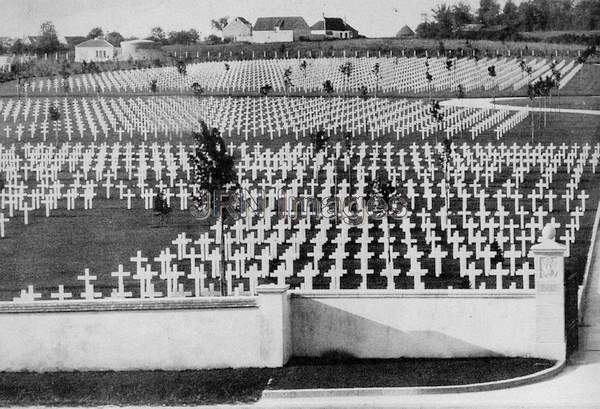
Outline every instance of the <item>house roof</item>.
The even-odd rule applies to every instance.
[[[274,31],[277,26],[281,30],[306,30],[310,29],[303,17],[259,17],[256,22],[254,26],[254,31]]]
[[[243,23],[247,25],[252,26],[252,24],[247,20],[243,17],[236,17],[236,20],[238,20]]]
[[[324,29],[335,31],[347,31],[348,28],[343,19],[339,18],[335,18],[325,17],[324,20],[320,20],[310,27],[312,31],[313,30],[326,30]]]
[[[102,38],[94,38],[96,39],[91,39],[83,42],[75,46],[77,47],[98,48],[103,48],[107,47],[110,48],[114,48],[112,44],[109,43],[109,42]]]
[[[358,35],[358,30],[357,30],[348,24],[346,22],[345,26],[346,24],[346,29],[347,31],[351,31],[357,33]]]
[[[400,29],[396,35],[396,37],[403,37],[412,36],[415,34],[414,32],[409,26],[405,25]]]
[[[85,41],[86,39],[86,37],[82,36],[64,36],[64,38],[67,44],[70,45],[76,45],[81,43]]]

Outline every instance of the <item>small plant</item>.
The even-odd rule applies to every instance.
[[[191,86],[192,89],[195,95],[199,96],[200,95],[205,91],[203,89],[198,82],[194,82]]]
[[[368,97],[368,90],[367,86],[363,85],[359,88],[359,95],[361,99],[366,100]]]
[[[187,75],[187,68],[186,64],[184,60],[178,60],[176,66],[177,70],[180,75],[185,76]]]
[[[306,77],[307,64],[306,60],[303,60],[301,64],[300,62],[300,69],[303,73],[304,77]]]
[[[489,76],[494,79],[496,78],[496,67],[493,65],[487,68]],[[495,97],[496,89],[495,91],[496,85],[497,84],[494,84],[493,91],[493,104],[495,104]]]
[[[286,93],[289,93],[289,89],[294,86],[293,85],[292,80],[291,82],[292,71],[291,67],[288,67],[284,72],[283,76],[285,91],[286,89]]]
[[[267,97],[271,92],[273,88],[272,87],[270,84],[264,84],[260,89],[260,94],[263,96]]]
[[[344,77],[345,86],[347,95],[349,91],[348,86],[348,85],[353,68],[352,63],[349,61],[339,66],[339,70],[342,74]]]
[[[150,83],[150,89],[152,93],[156,93],[158,90],[157,80],[156,79],[152,79]]]
[[[373,66],[372,70],[372,74],[374,75],[376,81],[375,94],[376,96],[377,91],[378,91],[380,75],[380,65],[381,64],[377,63]]]
[[[55,133],[55,138],[57,144],[58,142],[58,126],[57,122],[60,120],[61,116],[59,109],[55,106],[53,105],[49,107],[49,116],[53,124],[54,129]]]
[[[314,152],[315,154],[324,150],[326,147],[330,138],[325,132],[322,128],[316,132],[316,133],[311,135],[311,142],[313,146]]]

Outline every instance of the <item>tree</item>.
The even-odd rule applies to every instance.
[[[169,32],[168,43],[173,44],[177,44],[188,45],[196,43],[199,39],[199,35],[197,31],[193,29],[188,30],[176,31]]]
[[[487,68],[488,72],[488,74],[491,78],[495,80],[496,78],[496,67],[493,65],[492,65]],[[495,104],[495,96],[496,88],[496,84],[495,82],[493,89],[493,104]]]
[[[56,52],[60,50],[60,44],[54,24],[50,21],[46,21],[40,25],[40,37],[35,47],[38,53],[44,53],[48,54]]]
[[[436,9],[432,9],[433,16],[437,23],[437,37],[446,38],[450,38],[453,33],[453,27],[454,17],[451,8],[444,3],[441,3]]]
[[[457,31],[463,28],[467,24],[473,23],[473,16],[471,12],[471,7],[468,3],[460,2],[452,7],[453,25],[453,30]]]
[[[429,61],[428,58],[425,62],[426,70],[425,77],[428,83],[428,98],[430,102],[431,100],[431,84],[433,80],[433,77],[429,71]]]
[[[402,217],[406,216],[407,206],[407,201],[401,196],[400,191],[389,179],[386,173],[369,182],[365,191],[368,205],[376,202],[378,206],[372,212],[377,214],[381,214],[385,221],[386,245],[387,243],[386,264],[392,263],[391,252],[389,222],[389,216],[392,215],[398,217]]]
[[[10,53],[20,55],[29,53],[31,50],[29,46],[25,45],[21,39],[18,39],[9,49]]]
[[[286,94],[289,93],[289,89],[294,86],[293,85],[292,80],[291,82],[292,71],[291,67],[289,67],[285,69],[283,76],[283,80]]]
[[[349,60],[347,62],[339,66],[339,70],[342,74],[344,77],[344,79],[346,92],[347,96],[349,91],[348,86],[349,80],[352,73],[352,68],[353,70],[352,64]]]
[[[429,113],[433,121],[434,121],[438,124],[443,123],[444,115],[442,112],[441,107],[439,101],[435,100],[431,102],[431,107],[430,105]],[[437,126],[436,128],[435,137],[436,139],[435,142],[437,146]]]
[[[59,73],[63,80],[63,87],[65,92],[68,92],[69,88],[69,85],[68,80],[71,74],[71,66],[68,60],[64,60],[61,66]]]
[[[375,63],[372,69],[372,73],[375,78],[376,85],[375,86],[375,97],[377,96],[378,88],[379,88],[380,72],[380,65],[379,63]]]
[[[330,95],[334,92],[334,88],[330,80],[327,80],[322,83],[324,93],[328,95]],[[329,122],[333,121],[332,120],[332,104],[330,100],[329,107]]]
[[[186,62],[182,59],[181,59],[177,61],[176,66],[177,70],[180,75],[185,76],[187,75],[187,69]]]
[[[221,239],[219,245],[220,256],[219,277],[221,294],[226,295],[224,240],[224,226],[228,219],[240,217],[234,208],[235,198],[239,189],[234,164],[234,157],[228,153],[223,139],[216,128],[209,129],[204,121],[200,121],[200,132],[193,132],[195,143],[194,153],[190,155],[190,164],[192,168],[192,183],[196,186],[198,194],[193,198],[193,205],[195,209],[210,209],[211,203],[215,203],[219,211],[217,217],[219,225]]]
[[[223,38],[223,31],[226,26],[227,26],[229,18],[228,16],[223,16],[225,17],[219,17],[221,18],[211,20],[211,27],[215,30],[220,32],[221,34],[221,38]]]
[[[53,126],[55,133],[55,140],[57,144],[58,142],[58,121],[60,120],[61,116],[60,112],[56,106],[52,105],[49,108],[49,116],[52,122],[53,122]]]
[[[299,66],[301,71],[302,71],[305,78],[306,78],[307,63],[306,60],[303,60],[300,64]]]
[[[517,5],[511,0],[507,0],[504,6],[501,19],[503,25],[507,26],[511,32],[515,31],[519,24],[520,15],[519,14]]]
[[[480,0],[480,5],[478,11],[478,19],[480,23],[489,26],[497,24],[499,20],[500,10],[500,6],[497,0]]]
[[[271,92],[273,88],[270,84],[266,84],[262,86],[261,86],[259,91],[261,95],[267,97]]]
[[[103,29],[100,27],[95,27],[91,29],[87,36],[88,39],[91,39],[99,37],[103,37],[104,35]]]
[[[423,38],[436,38],[439,34],[439,27],[437,23],[433,22],[423,22],[417,26],[416,31],[417,36]]]
[[[220,37],[216,35],[212,34],[211,34],[205,38],[205,41],[211,44],[217,44],[221,42],[222,41]]]
[[[600,29],[600,3],[596,0],[581,0],[576,3],[573,9],[573,24],[583,30],[596,30]]]
[[[161,27],[157,26],[158,27],[152,27],[149,39],[164,44],[166,41],[166,35],[164,31]]]
[[[191,86],[191,87],[193,91],[196,96],[200,96],[204,91],[202,87],[198,82],[194,82]]]
[[[324,150],[326,147],[330,138],[330,137],[326,135],[325,131],[323,129],[319,129],[315,134],[310,135],[311,142],[313,146],[314,154],[316,154]]]
[[[124,37],[118,32],[114,31],[108,33],[105,38],[109,43],[115,47],[120,47],[121,42],[124,41]]]

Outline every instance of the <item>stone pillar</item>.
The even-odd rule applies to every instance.
[[[266,367],[282,367],[288,360],[292,350],[291,327],[290,318],[289,285],[283,286],[272,284],[270,285],[259,285],[256,290],[260,312],[261,331],[260,359]]]
[[[531,253],[534,258],[535,268],[536,308],[535,355],[540,358],[559,360],[564,360],[566,356],[564,293],[564,255],[567,248],[555,241],[556,232],[553,225],[548,224],[543,228],[541,242],[531,247]]]

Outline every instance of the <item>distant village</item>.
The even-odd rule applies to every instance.
[[[288,16],[286,17],[258,17],[254,25],[243,17],[222,18],[212,21],[214,29],[219,32],[221,36],[210,35],[204,39],[203,43],[215,43],[226,42],[263,44],[270,43],[286,43],[304,41],[344,40],[365,38],[342,17],[324,17],[310,26],[302,16]],[[194,30],[169,33],[170,37],[158,27],[152,29],[151,35],[144,39],[125,39],[118,33],[108,33],[106,37],[102,31],[91,32],[86,36],[56,36],[58,49],[70,53],[74,62],[95,62],[139,60],[150,60],[162,56],[162,46],[166,44],[180,44],[185,45],[201,43],[198,33]],[[45,54],[40,46],[44,36],[25,36],[21,38],[0,37],[0,72],[9,72],[16,55],[33,54]],[[405,37],[414,36],[414,32],[406,25],[398,32],[398,36]]]

